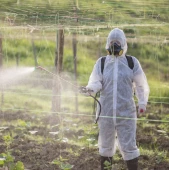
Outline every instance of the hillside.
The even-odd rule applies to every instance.
[[[0,0],[0,125],[0,169],[17,170],[51,170],[56,169],[71,170],[99,170],[100,163],[97,145],[98,131],[98,126],[93,123],[95,118],[94,111],[95,111],[93,98],[84,96],[78,92],[78,87],[86,85],[91,72],[96,61],[99,57],[107,55],[105,48],[106,40],[109,32],[116,27],[123,29],[127,37],[128,49],[128,54],[134,56],[140,61],[147,78],[150,88],[150,94],[146,113],[142,115],[138,115],[137,122],[137,144],[141,153],[139,164],[140,170],[165,170],[169,169],[169,0],[163,0],[89,0]],[[64,46],[62,72],[57,76],[55,64],[56,60],[57,34],[60,30],[64,30]],[[114,155],[114,170],[122,170],[127,169],[119,151]],[[74,58],[73,47],[73,35],[76,36],[76,58]],[[54,109],[56,100],[60,102],[60,109]],[[77,67],[77,74],[75,75],[74,61],[76,61]],[[60,89],[54,88],[55,86],[60,87]],[[38,64],[40,69],[36,69]],[[136,96],[134,101],[137,103]]]

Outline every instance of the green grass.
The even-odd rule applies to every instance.
[[[30,85],[24,86],[18,86],[9,90],[7,90],[3,93],[4,95],[2,108],[5,109],[13,109],[17,111],[17,109],[20,110],[27,110],[31,112],[35,112],[40,114],[40,113],[45,111],[49,113],[51,113],[51,108],[52,104],[51,99],[52,101],[52,91],[49,89],[47,89],[40,85],[38,87],[36,86]],[[75,93],[71,91],[68,89],[67,91],[63,91],[61,97],[62,103],[61,107],[65,110],[67,110],[70,114],[74,114],[75,110]],[[79,112],[82,113],[88,113],[90,116],[92,113],[92,109],[93,99],[79,94],[78,97]],[[14,99],[18,98],[17,99],[17,100]]]
[[[164,82],[158,81],[154,80],[156,81],[149,81],[150,91],[150,96],[149,100],[157,102],[164,102],[169,103],[169,86],[168,82]]]

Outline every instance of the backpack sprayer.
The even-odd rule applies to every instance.
[[[96,97],[98,97],[96,96],[98,95],[94,96],[90,94],[94,91],[90,90],[89,91],[86,87],[82,86],[80,87],[76,86],[73,84],[69,82],[69,85],[70,84],[75,87],[79,89],[79,92],[83,94],[87,94],[88,92],[88,95],[94,99],[99,105],[99,112],[98,116],[95,120],[95,122],[94,120],[95,124],[97,123],[101,113],[101,104]],[[41,66],[36,66],[35,69],[39,69],[45,71],[50,74],[54,76],[56,76],[60,78],[61,78],[59,75],[53,73],[46,69]],[[63,80],[68,82],[68,81],[62,78],[62,81]]]

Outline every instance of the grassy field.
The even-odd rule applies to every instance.
[[[150,95],[146,114],[138,116],[137,144],[140,149],[141,155],[139,162],[139,169],[144,170],[165,170],[169,169],[169,8],[169,3],[167,0],[133,1],[135,0],[125,1],[112,0],[106,1],[95,0],[87,1],[74,0],[72,1],[66,0],[58,1],[50,0],[46,1],[42,0],[28,0],[24,1],[18,0],[0,0],[0,35],[2,38],[2,46],[3,64],[0,74],[0,166],[2,169],[15,170],[21,170],[25,169],[34,170],[47,170],[60,169],[67,170],[71,169],[76,170],[98,170],[100,166],[97,144],[98,128],[93,122],[95,117],[93,111],[93,99],[77,93],[75,89],[74,66],[72,43],[72,34],[77,33],[77,86],[85,86],[95,63],[98,58],[107,54],[105,47],[106,39],[109,32],[116,27],[123,29],[127,37],[128,47],[128,54],[134,56],[140,61],[149,83],[150,89]],[[60,25],[64,30],[64,45],[63,68],[60,81],[61,87],[61,111],[56,113],[51,111],[53,94],[53,76],[45,71],[36,70],[27,74],[18,74],[22,73],[21,67],[35,68],[34,49],[39,63],[37,64],[54,73],[54,66],[56,46],[56,34]],[[114,158],[114,163],[113,170],[125,170],[126,166],[118,150]],[[76,112],[75,104],[76,96],[78,94],[78,112]],[[15,70],[16,67],[20,70],[19,73]],[[32,42],[34,42],[34,48]]]

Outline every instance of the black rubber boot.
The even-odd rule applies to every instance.
[[[138,168],[138,158],[137,158],[130,160],[126,161],[128,169],[129,170],[137,170]]]
[[[112,168],[112,157],[105,157],[101,156],[101,170],[111,170]]]

